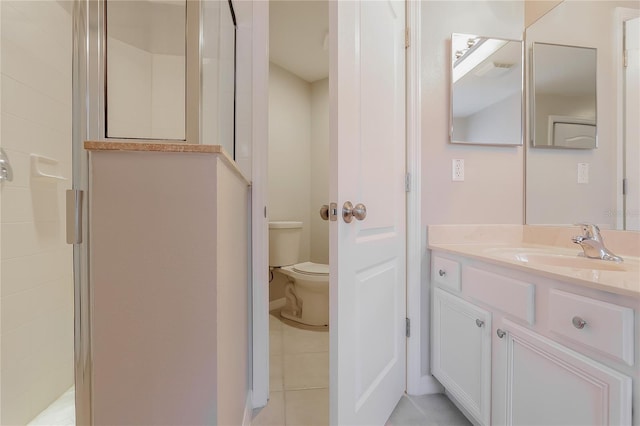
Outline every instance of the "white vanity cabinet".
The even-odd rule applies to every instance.
[[[634,328],[638,328],[639,300],[588,288],[516,269],[483,262],[477,259],[433,251],[432,256],[432,372],[475,424],[499,425],[623,425],[640,424],[640,413],[632,418],[633,406],[637,414],[640,410],[640,364]],[[473,324],[473,316],[486,318],[481,329]]]
[[[505,319],[496,331],[496,337],[499,341],[495,353],[494,389],[493,424],[505,425],[631,425],[631,378],[626,376],[556,342]]]
[[[439,288],[435,288],[433,295],[433,329],[432,337],[433,341],[432,370],[434,376],[443,384],[481,425],[490,425],[491,361],[491,317],[490,313]]]

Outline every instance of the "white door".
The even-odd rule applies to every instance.
[[[405,250],[405,56],[404,45],[405,5],[403,1],[332,1],[329,6],[331,43],[330,54],[330,128],[331,200],[337,202],[338,218],[330,225],[330,262],[331,266],[330,299],[330,383],[331,425],[383,425],[405,390],[406,339],[405,334],[406,293]],[[345,223],[340,212],[346,201],[365,204],[367,211],[366,218]]]
[[[637,119],[640,115],[640,17],[625,22],[625,39],[627,54],[627,65],[625,69],[625,174],[627,181],[627,190],[625,198],[625,229],[640,231],[640,123]]]

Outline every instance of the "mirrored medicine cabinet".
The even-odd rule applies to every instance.
[[[473,144],[506,146],[523,144],[523,41],[487,37],[469,34],[454,33],[451,40],[450,95],[451,100],[450,127],[450,142],[458,144]]]

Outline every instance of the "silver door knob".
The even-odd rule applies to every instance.
[[[484,323],[485,322],[479,319],[476,319],[475,322],[478,328],[483,327]]]
[[[354,207],[350,201],[346,201],[343,206],[342,212],[343,220],[347,223],[351,223],[354,217],[361,222],[366,217],[367,213],[365,204],[359,203]]]
[[[329,206],[325,204],[326,205],[322,205],[319,211],[320,217],[325,221],[329,219]]]
[[[503,338],[506,334],[506,332],[500,329],[497,329],[496,333],[499,338]]]

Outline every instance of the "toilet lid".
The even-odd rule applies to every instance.
[[[302,262],[304,263],[297,264],[293,266],[293,270],[300,273],[304,274],[313,275],[329,275],[329,265],[325,264],[319,264],[311,262]]]

